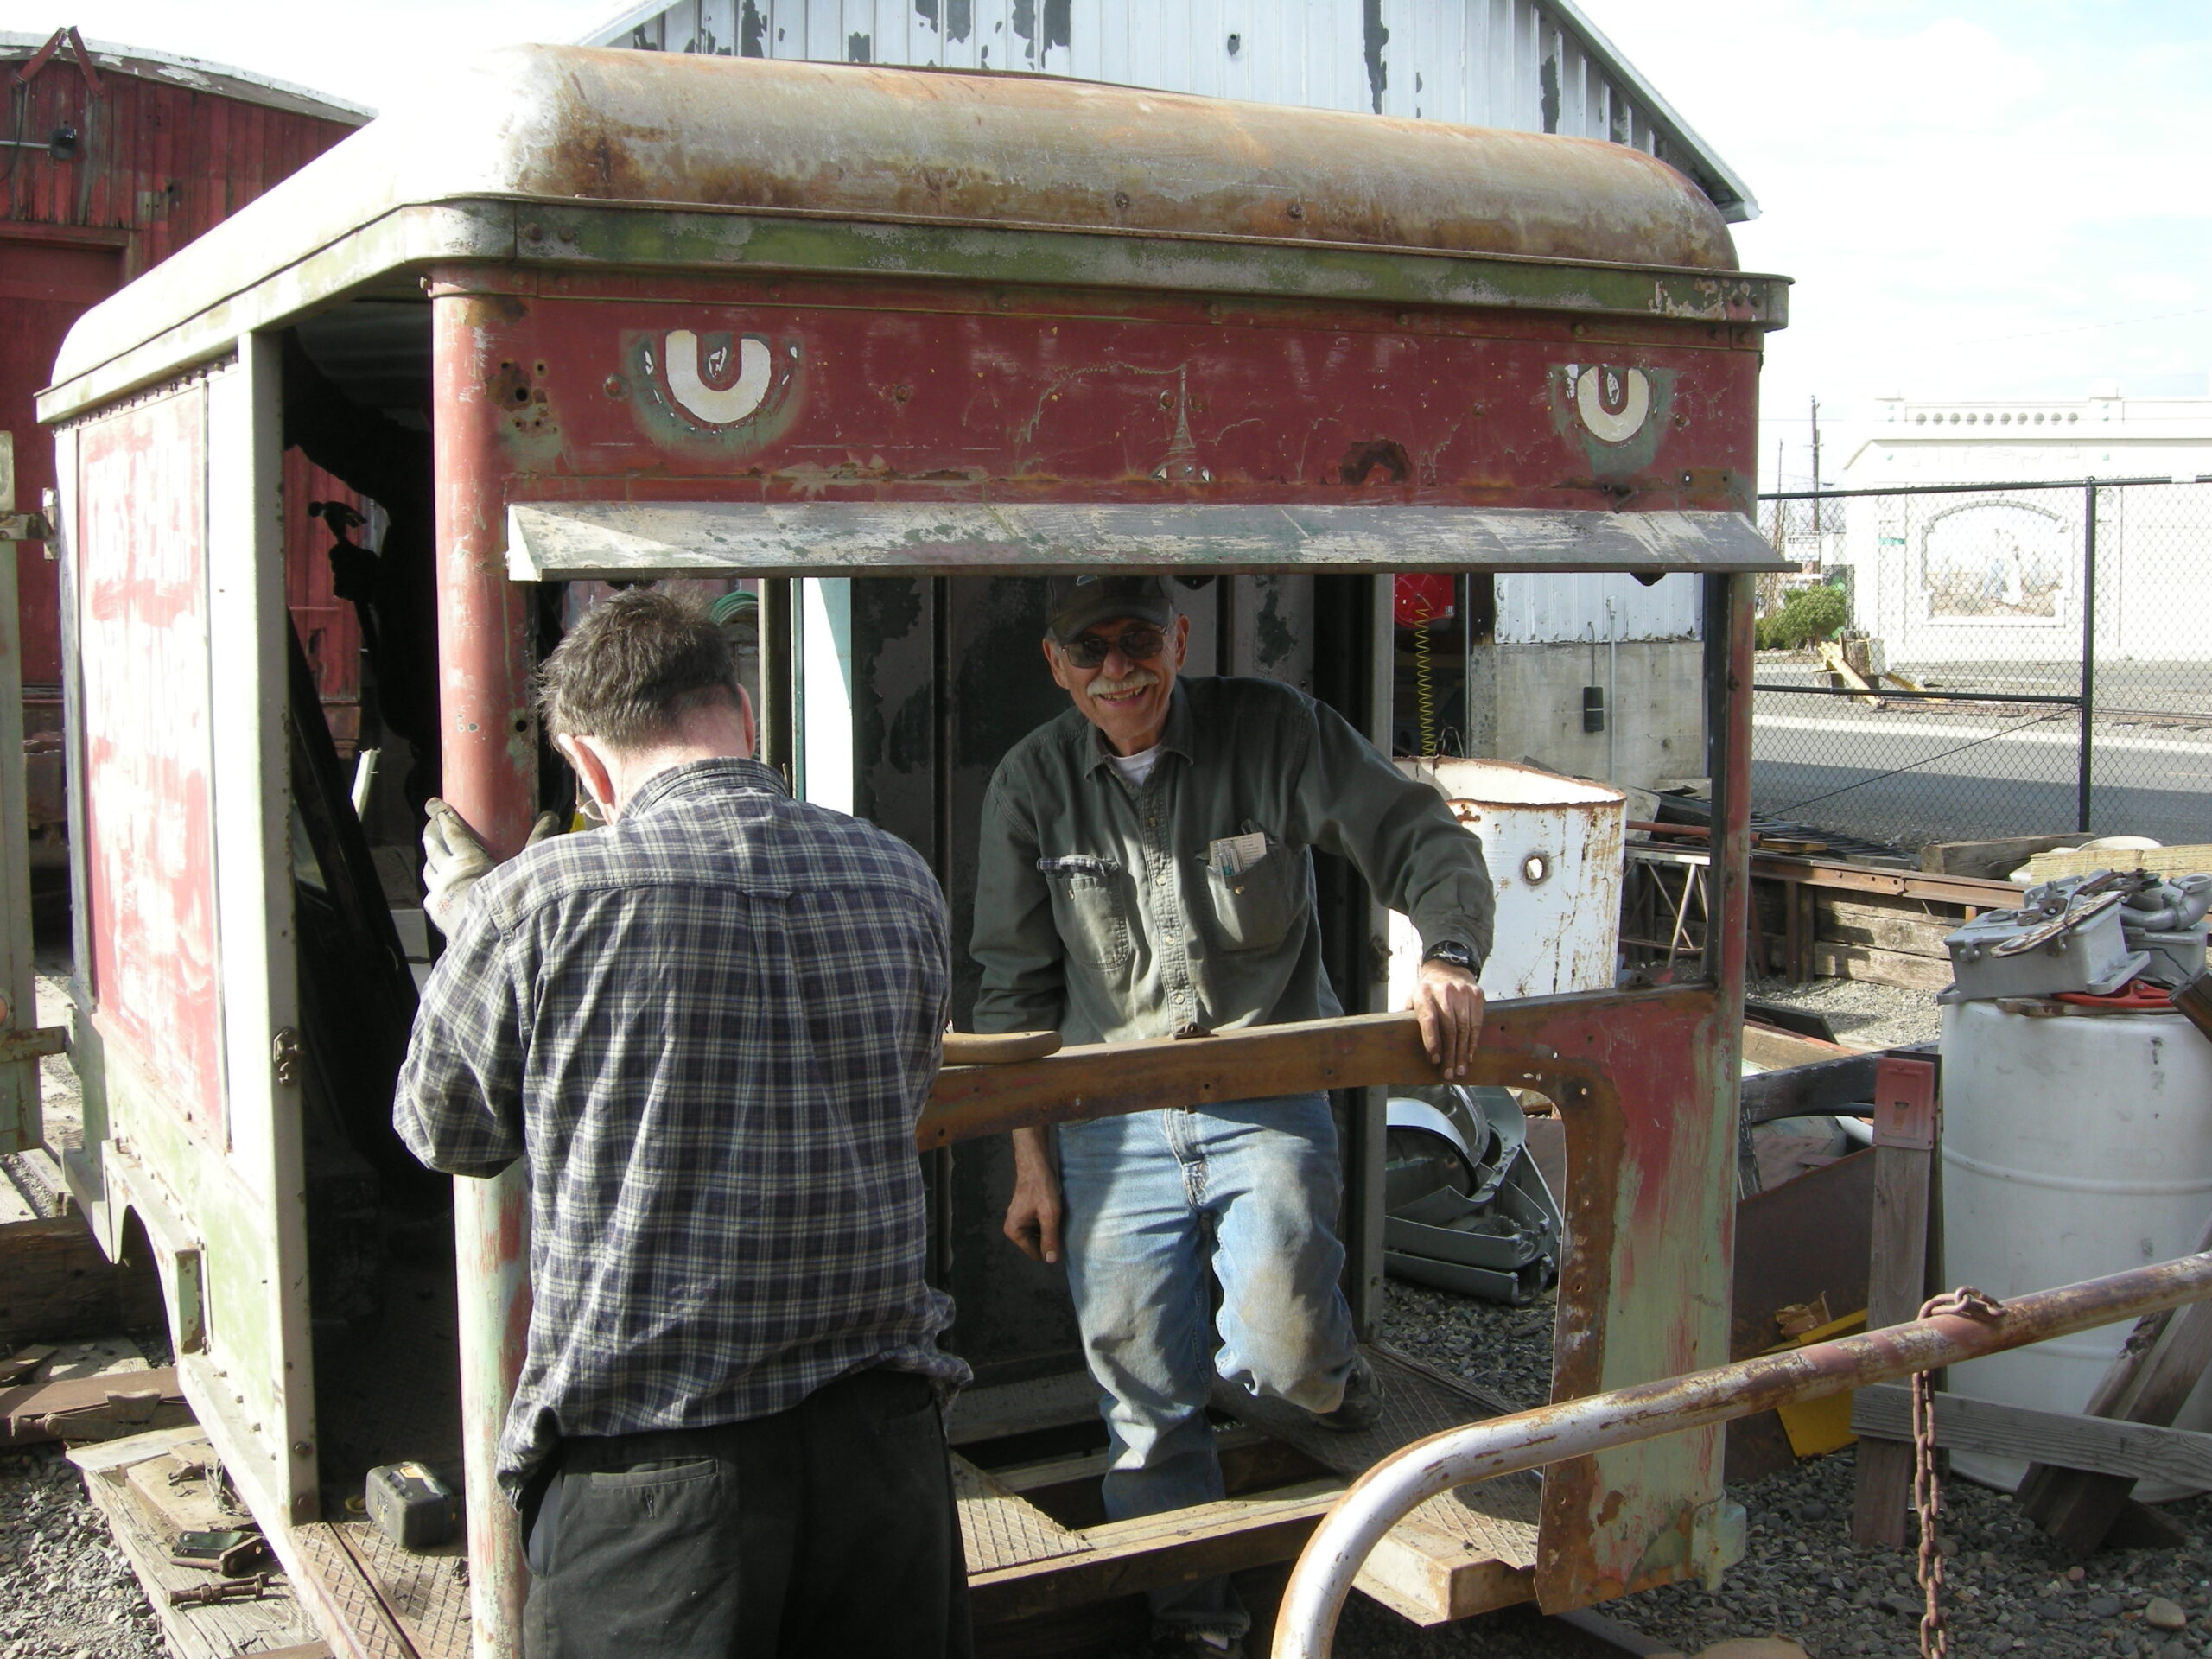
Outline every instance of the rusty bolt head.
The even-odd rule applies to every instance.
[[[1206,313],[1210,319],[1219,320],[1224,314],[1224,307],[1217,302],[1208,302]]]
[[[1577,339],[1584,337],[1586,334],[1586,325],[1578,321],[1572,326],[1572,333]]]
[[[535,241],[542,239],[543,233],[542,226],[531,221],[522,227],[522,235],[525,240]]]
[[[310,1455],[313,1448],[308,1440],[303,1439],[293,1442],[291,1449],[295,1456],[304,1458]]]
[[[1162,391],[1159,397],[1160,407],[1163,410],[1172,410],[1175,404],[1175,393],[1169,391]]]
[[[1484,404],[1478,400],[1470,404],[1470,414],[1478,417],[1484,416],[1486,412]]]
[[[609,397],[621,397],[626,391],[626,382],[624,377],[619,374],[613,374],[607,377],[603,384],[603,390]]]
[[[558,237],[561,241],[569,244],[575,244],[578,238],[578,233],[574,226],[563,226],[558,232]]]
[[[1294,220],[1302,219],[1304,216],[1304,209],[1301,203],[1294,201],[1288,204],[1287,210],[1287,216]]]
[[[1410,313],[1402,310],[1395,314],[1395,322],[1400,327],[1408,326],[1411,321]]]
[[[1116,190],[1112,198],[1115,207],[1118,210],[1127,210],[1130,205],[1130,197],[1126,191]]]

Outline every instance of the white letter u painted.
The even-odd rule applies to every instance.
[[[1642,428],[1649,412],[1649,379],[1641,370],[1630,369],[1618,372],[1623,389],[1623,405],[1617,412],[1605,410],[1601,393],[1601,378],[1615,372],[1592,367],[1583,370],[1576,383],[1576,406],[1583,422],[1595,436],[1609,443],[1626,442]]]
[[[746,418],[760,408],[769,388],[772,373],[771,352],[766,340],[751,335],[740,340],[740,372],[734,384],[726,389],[709,386],[702,373],[700,340],[689,330],[671,330],[666,337],[664,362],[670,391],[683,409],[709,424],[727,425]]]

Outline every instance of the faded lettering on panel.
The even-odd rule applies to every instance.
[[[205,391],[197,385],[87,423],[79,442],[81,513],[78,570],[92,989],[107,1035],[125,1039],[168,1107],[219,1139],[222,1108],[213,841],[206,528]]]

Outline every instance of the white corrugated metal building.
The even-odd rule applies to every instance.
[[[1577,136],[1621,143],[1657,156],[1692,178],[1733,222],[1758,216],[1751,190],[1568,0],[680,0],[632,7],[586,36],[584,43],[652,50],[1062,75],[1168,91]],[[1496,577],[1495,723],[1480,721],[1494,753],[1637,785],[1702,772],[1702,702],[1698,683],[1698,593],[1691,578],[1674,575],[1648,588],[1625,575],[1589,575],[1546,585],[1526,575]],[[1599,736],[1580,730],[1581,684],[1605,683],[1611,729]],[[1603,680],[1586,681],[1586,667],[1541,660],[1570,646],[1596,650]],[[1570,695],[1553,696],[1552,680],[1573,681]]]

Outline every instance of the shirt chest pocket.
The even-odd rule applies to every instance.
[[[1210,863],[1205,870],[1215,932],[1221,947],[1232,951],[1271,950],[1278,947],[1305,917],[1308,906],[1306,860],[1268,836],[1265,853],[1259,860],[1232,874]]]
[[[1051,889],[1057,930],[1071,959],[1109,968],[1125,968],[1134,954],[1125,874],[1115,860],[1046,861],[1041,865]]]

